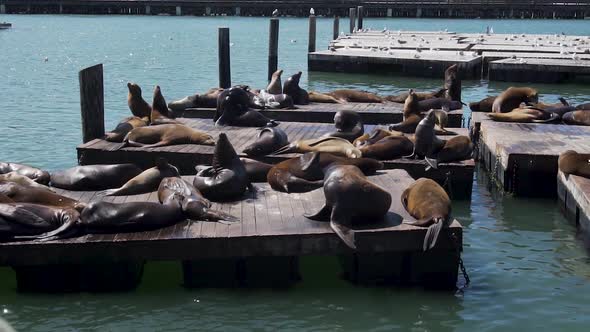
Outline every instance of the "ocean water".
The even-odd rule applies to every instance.
[[[338,265],[334,258],[310,257],[303,259],[303,281],[290,290],[187,290],[183,288],[180,268],[178,263],[148,263],[140,289],[131,293],[44,295],[15,293],[14,273],[8,268],[0,268],[0,316],[22,331],[75,330],[125,331],[200,330],[238,331],[242,330],[463,331],[549,330],[586,331],[590,320],[587,296],[590,292],[590,263],[587,243],[560,214],[555,200],[513,198],[490,189],[484,172],[477,170],[471,202],[454,202],[453,214],[464,226],[464,259],[473,283],[463,293],[435,292],[418,289],[354,287],[338,278]],[[52,170],[73,166],[76,162],[75,146],[81,142],[79,106],[78,70],[97,63],[104,63],[106,128],[111,128],[129,112],[126,104],[127,82],[132,81],[142,85],[145,100],[150,100],[153,87],[159,84],[168,102],[217,85],[217,26],[230,26],[232,83],[261,87],[265,86],[268,49],[268,18],[216,17],[72,16],[28,16],[0,15],[0,21],[11,21],[14,28],[0,32],[0,160],[21,162]],[[412,88],[428,90],[441,86],[442,80],[387,76],[306,72],[307,20],[298,18],[280,18],[279,67],[285,70],[284,76],[303,70],[302,88],[323,91],[338,88],[358,88],[380,93],[396,93]],[[364,25],[376,29],[432,30],[447,29],[460,32],[481,32],[492,25],[496,33],[558,33],[590,35],[590,24],[584,21],[540,20],[368,19]],[[590,101],[590,88],[586,85],[551,85],[529,84],[539,90],[543,100],[554,103],[560,95],[574,103]],[[470,102],[501,91],[512,84],[474,80],[463,82],[463,100]],[[332,20],[319,18],[317,49],[326,47],[331,36]]]

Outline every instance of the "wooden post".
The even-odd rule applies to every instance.
[[[316,16],[314,15],[310,15],[309,18],[309,31],[308,48],[308,52],[315,52],[316,48]]]
[[[84,69],[79,72],[80,98],[83,142],[85,143],[97,138],[101,138],[105,135],[104,116],[104,98],[103,75],[103,67],[101,63]]]
[[[359,30],[363,28],[364,6],[358,6],[357,8],[357,12],[358,20],[357,29]]]
[[[230,57],[229,27],[218,27],[218,52],[219,74],[219,86],[222,88],[229,88],[231,85]]]
[[[278,48],[279,26],[279,18],[270,18],[269,35],[269,45],[268,68],[268,81],[270,82],[273,73],[277,70],[278,66]]]
[[[339,35],[339,17],[337,16],[334,17],[333,30],[333,39],[337,39]]]
[[[350,33],[352,33],[353,32],[355,28],[356,12],[356,8],[349,8],[350,29]]]

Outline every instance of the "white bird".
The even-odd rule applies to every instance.
[[[48,57],[45,57],[44,60],[44,62],[48,62]]]
[[[272,16],[274,17],[278,16],[279,12],[278,9],[276,9],[272,12]]]
[[[314,8],[311,8],[310,11],[310,15],[315,15],[315,11]]]
[[[295,43],[298,41],[294,39],[291,39],[290,41],[291,43]]]
[[[580,60],[580,57],[575,53],[573,53],[572,58],[575,62],[576,61]]]

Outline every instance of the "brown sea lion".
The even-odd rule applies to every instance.
[[[277,123],[263,115],[262,113],[250,108],[251,101],[248,93],[243,87],[237,86],[225,90],[218,96],[216,111],[213,121],[214,120],[216,126],[229,126],[252,127],[276,126]]]
[[[142,127],[136,128],[130,131],[123,140],[123,145],[120,147],[129,146],[151,148],[172,145],[184,144],[215,145],[215,142],[211,135],[206,133],[181,124],[161,124],[161,125]]]
[[[185,97],[179,100],[173,101],[168,104],[168,108],[173,111],[173,115],[176,112],[180,112],[184,111],[189,108],[215,108],[217,104],[217,99],[219,95],[224,89],[222,88],[211,88],[206,92],[202,94],[197,94]]]
[[[266,91],[271,94],[277,95],[278,94],[282,94],[283,88],[282,90],[282,85],[281,76],[283,72],[283,70],[277,70],[271,75],[271,80],[267,87],[266,86]]]
[[[173,115],[169,110],[166,102],[161,92],[160,86],[155,86],[152,104],[152,108],[150,116],[150,125],[164,124],[179,123],[172,119]]]
[[[247,188],[253,189],[249,180],[245,167],[238,157],[233,147],[229,141],[225,133],[220,133],[214,152],[211,166],[197,166],[197,173],[193,182],[194,186],[207,198],[213,200],[225,200],[234,199],[242,196],[245,192]]]
[[[0,162],[0,174],[3,174],[13,172],[27,177],[38,183],[47,185],[49,182],[50,176],[48,172],[41,170],[37,168],[26,165],[16,163],[6,162]]]
[[[390,160],[397,159],[412,153],[414,145],[408,137],[402,136],[387,136],[372,144],[360,147],[361,154],[365,158],[372,158],[380,160]]]
[[[126,118],[117,125],[115,129],[105,134],[104,139],[111,142],[122,142],[125,137],[132,129],[142,127],[149,125],[149,117],[139,118],[134,116]]]
[[[590,103],[586,103],[582,104],[576,105],[575,109],[578,110],[590,110]]]
[[[564,107],[570,107],[569,103],[562,97],[558,97],[559,103],[548,104],[543,102],[529,103],[528,106],[532,106],[532,107],[546,111],[550,111],[553,109],[558,109]],[[576,108],[572,106],[574,110]]]
[[[71,208],[62,208],[37,204],[23,203],[10,203],[6,204],[0,204],[0,239],[12,239],[22,237],[23,238],[41,238],[51,236],[69,228],[77,222],[79,218],[79,212]]]
[[[308,94],[309,98],[309,102],[320,103],[345,103],[345,101],[339,100],[328,94],[318,92],[314,91],[310,91]]]
[[[459,68],[457,64],[453,64],[445,70],[444,88],[446,89],[445,98],[453,101],[457,101],[461,102],[461,80],[459,76]]]
[[[571,174],[587,178],[590,178],[590,154],[586,153],[582,154],[572,150],[568,150],[562,153],[561,153],[558,159],[558,167],[560,171],[564,173],[566,177]]]
[[[322,136],[327,137],[337,137],[348,140],[349,142],[353,142],[357,137],[361,136],[364,132],[364,126],[362,122],[361,118],[359,114],[353,111],[347,110],[341,110],[336,113],[334,117],[334,124],[337,132],[328,133]]]
[[[134,116],[139,118],[150,117],[152,110],[151,106],[143,99],[142,94],[142,90],[137,84],[129,82],[127,85],[129,90],[127,100],[129,109]]]
[[[489,96],[477,102],[473,102],[469,103],[469,108],[470,108],[472,112],[492,112],[492,106],[497,96]]]
[[[550,122],[559,119],[559,115],[555,113],[550,113],[540,110],[528,107],[522,108],[516,108],[509,112],[501,113],[488,113],[487,116],[491,119],[495,121],[502,122],[508,122],[529,123],[533,122],[542,123]]]
[[[65,170],[53,172],[51,175],[51,186],[58,188],[76,191],[87,190],[102,190],[121,187],[128,181],[140,174],[142,170],[134,164],[125,164],[101,165],[89,165],[73,167]]]
[[[258,157],[267,155],[289,144],[287,135],[281,128],[277,126],[278,127],[268,127],[262,128],[258,134],[257,139],[243,150],[243,152],[252,157]]]
[[[163,158],[158,158],[155,166],[144,171],[131,179],[119,188],[107,190],[103,192],[105,195],[114,196],[132,195],[141,194],[157,190],[158,187],[162,179],[168,177],[179,177],[180,175],[177,168],[169,163]]]
[[[422,119],[416,129],[414,139],[414,146],[413,153],[408,157],[421,158],[430,158],[444,146],[444,142],[435,135],[435,131],[436,113],[432,110],[430,110],[424,119]]]
[[[441,150],[436,153],[432,159],[426,158],[427,163],[433,168],[436,169],[438,168],[438,163],[450,162],[463,161],[461,160],[471,159],[473,156],[473,149],[474,147],[470,138],[466,136],[460,135],[447,140]]]
[[[514,109],[519,107],[521,103],[534,103],[538,102],[538,93],[535,89],[527,87],[510,87],[501,93],[494,101],[492,105],[492,112],[497,113],[503,113],[510,112]]]
[[[211,209],[211,202],[202,196],[202,195],[192,184],[181,178],[175,177],[167,177],[162,180],[158,189],[158,198],[160,202],[165,205],[180,205],[187,218],[198,221],[206,220],[211,221],[218,221],[224,223],[236,222],[240,219],[221,211]]]
[[[365,91],[349,89],[339,89],[326,93],[329,95],[340,101],[345,102],[368,103],[382,103],[383,99],[375,94]]]
[[[283,85],[283,93],[289,95],[293,100],[295,105],[305,105],[309,104],[309,96],[306,90],[302,89],[299,85],[302,72],[300,71],[287,79]]]
[[[42,188],[30,187],[11,182],[0,183],[0,193],[5,195],[15,202],[20,203],[28,203],[44,205],[65,208],[73,208],[80,211],[84,208],[86,204],[77,201],[58,194],[46,188]]]
[[[392,202],[391,196],[387,190],[369,181],[357,166],[349,165],[343,165],[336,163],[326,168],[324,179],[324,193],[326,201],[324,207],[314,215],[305,215],[308,219],[324,221],[330,220],[330,226],[349,248],[356,249],[354,230],[350,228],[357,222],[365,223],[382,220],[388,212]]]
[[[390,136],[403,136],[403,133],[397,131],[393,131],[387,130],[380,128],[376,128],[369,134],[364,134],[355,139],[353,143],[354,147],[361,147],[371,145],[377,142],[383,138]]]
[[[260,182],[267,182],[267,176],[269,171],[274,165],[261,162],[256,160],[245,158],[240,158],[240,159],[244,165],[246,172],[251,183]]]
[[[28,177],[19,174],[15,172],[11,172],[4,174],[0,174],[0,183],[3,182],[10,182],[19,184],[24,186],[36,188],[48,189],[48,187],[39,183],[36,182]]]
[[[404,133],[414,133],[419,123],[422,119],[421,115],[415,114],[411,114],[407,116],[404,116],[404,120],[402,122],[390,125],[388,130],[395,131],[396,131]]]
[[[444,98],[446,89],[442,88],[431,92],[416,92],[414,91],[417,101],[434,98]],[[409,95],[409,92],[405,92],[400,94],[387,96],[383,98],[384,100],[397,103],[404,103]]]
[[[419,101],[415,93],[414,93],[413,89],[409,89],[408,96],[404,102],[403,115],[404,119],[405,119],[411,115],[420,115]]]
[[[352,158],[361,158],[361,152],[353,145],[348,141],[344,139],[336,137],[319,137],[321,138],[301,140],[293,142],[286,146],[274,152],[273,155],[292,153],[321,152],[329,152],[340,156]]]
[[[586,110],[574,110],[576,111],[571,111],[564,114],[562,117],[563,122],[569,125],[577,125],[590,126],[590,111]]]
[[[448,195],[440,185],[431,179],[423,178],[419,178],[402,193],[401,198],[402,203],[408,213],[418,221],[408,223],[408,224],[421,227],[428,227],[424,240],[423,247],[424,251],[431,249],[436,245],[437,240],[442,228],[449,226],[452,221],[451,214],[451,201]]]
[[[369,175],[373,174],[378,170],[383,168],[383,164],[377,160],[366,158],[346,158],[323,152],[309,152],[297,157],[283,161],[277,164],[269,170],[267,177],[267,181],[274,190],[291,193],[307,192],[318,188],[323,185],[324,169],[334,163],[349,165],[353,165],[359,168],[364,174]]]

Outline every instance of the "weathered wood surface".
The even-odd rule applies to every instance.
[[[339,104],[313,103],[308,105],[298,105],[296,109],[260,110],[260,112],[269,118],[279,121],[312,122],[329,123],[333,123],[333,119],[336,112],[343,110],[349,110],[358,112],[365,124],[388,124],[401,122],[403,118],[403,104],[397,103],[353,103]],[[177,112],[179,117],[194,118],[213,119],[216,110],[212,108],[190,108],[182,112]],[[463,110],[448,111],[448,128],[458,128],[462,127],[463,122]]]
[[[557,177],[557,192],[560,203],[560,208],[567,218],[571,221],[588,236],[590,236],[590,179],[574,175],[570,175],[567,177],[559,170]]]
[[[96,138],[103,137],[105,133],[104,120],[104,98],[103,75],[103,67],[101,63],[84,69],[79,72],[80,100],[83,143]]]
[[[212,206],[240,218],[241,222],[228,225],[210,222],[184,222],[154,231],[112,234],[92,234],[64,240],[41,242],[17,242],[0,244],[0,265],[27,265],[139,260],[186,260],[210,258],[268,256],[294,256],[316,254],[337,254],[352,253],[333,232],[328,223],[309,220],[303,214],[316,212],[322,207],[325,201],[322,189],[300,194],[287,194],[274,191],[266,184],[255,184],[257,190],[255,194],[247,193],[242,200],[223,203],[216,203]],[[389,170],[368,178],[373,182],[387,189],[393,198],[390,210],[384,220],[367,221],[367,225],[355,227],[358,253],[399,252],[421,252],[426,229],[405,224],[414,220],[401,205],[400,194],[414,181],[404,170]],[[136,201],[157,201],[157,193],[117,197],[104,197],[94,192],[73,192],[57,189],[57,193],[87,202],[103,199],[117,203]],[[450,253],[451,245],[447,237],[442,236],[434,250],[444,250]],[[462,244],[462,226],[455,220],[450,228]]]
[[[231,85],[231,69],[230,46],[230,31],[228,27],[218,27],[218,55],[219,77],[219,86],[223,88],[229,88]]]

